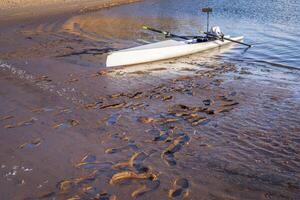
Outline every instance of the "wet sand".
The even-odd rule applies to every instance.
[[[105,58],[108,52],[143,43],[133,39],[130,43],[128,38],[151,37],[144,33],[137,31],[141,24],[135,19],[108,18],[100,14],[88,11],[82,15],[77,12],[53,14],[46,18],[28,17],[26,21],[14,19],[3,21],[0,27],[0,131],[1,143],[0,160],[1,166],[0,199],[171,199],[297,199],[300,191],[299,172],[300,161],[299,114],[300,105],[299,101],[300,93],[298,83],[282,79],[276,80],[264,77],[258,77],[248,68],[219,60],[203,59],[221,51],[203,53],[182,58],[125,68],[105,69]],[[130,30],[124,29],[124,25],[130,25]],[[150,23],[152,19],[142,19]],[[168,18],[165,23],[173,23]]]

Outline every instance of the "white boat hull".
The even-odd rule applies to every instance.
[[[137,64],[150,62],[178,57],[179,57],[196,53],[210,49],[222,46],[233,42],[226,40],[222,41],[218,40],[200,43],[188,43],[188,41],[165,40],[165,41],[149,44],[127,49],[114,52],[108,55],[106,63],[106,67],[111,67]],[[243,41],[243,36],[238,37],[229,38],[236,41]]]

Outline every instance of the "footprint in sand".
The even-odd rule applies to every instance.
[[[158,180],[152,180],[154,181],[147,182],[140,187],[136,189],[136,190],[131,193],[131,196],[135,198],[139,197],[143,195],[148,192],[156,190],[160,185],[160,181]]]
[[[19,122],[18,123],[14,125],[10,124],[5,125],[4,128],[8,129],[13,128],[25,126],[31,125],[36,121],[38,120],[35,118],[30,118],[30,119]]]
[[[91,173],[85,176],[75,178],[67,179],[69,180],[64,180],[60,181],[57,185],[57,187],[60,191],[65,193],[70,191],[71,189],[76,188],[80,188],[81,186],[89,184],[95,181],[97,177],[97,170],[96,170]]]
[[[183,178],[179,178],[174,181],[172,189],[170,189],[168,195],[170,198],[181,197],[185,198],[188,197],[189,193],[189,183],[187,179]]]
[[[167,165],[172,166],[176,165],[176,162],[174,154],[179,151],[182,147],[190,141],[190,137],[186,135],[184,135],[175,139],[172,144],[171,144],[162,152],[161,157],[165,161]]]
[[[91,170],[106,171],[110,171],[110,169],[113,163],[109,162],[101,162],[97,160],[96,155],[91,154],[87,154],[83,156],[83,157],[79,162],[74,165],[76,167],[74,168],[79,168],[85,170]]]
[[[69,128],[74,126],[78,126],[80,124],[79,120],[74,119],[70,119],[66,122],[68,123],[60,123],[52,125],[52,128],[55,129],[62,129]]]
[[[112,195],[107,193],[103,193],[96,195],[97,196],[93,199],[106,200],[117,200],[117,196],[113,194]]]
[[[146,167],[143,163],[144,161],[149,155],[143,152],[139,152],[133,154],[128,161],[115,164],[112,167],[112,169],[117,170],[126,170],[114,174],[111,179],[110,182],[111,185],[114,185],[118,183],[123,181],[128,180],[142,181],[140,187],[139,187],[131,193],[132,197],[136,198],[143,195],[148,192],[152,191],[156,189],[160,186],[160,181],[158,180],[158,176],[150,171],[150,167]]]
[[[128,161],[124,162],[120,162],[116,164],[115,164],[111,167],[116,170],[119,169],[129,168],[133,170],[137,171],[141,173],[141,172],[145,172],[149,171],[149,168],[144,166],[143,163],[143,162],[149,155],[143,152],[137,152],[132,155]]]
[[[138,147],[134,142],[135,141],[129,141],[128,145],[122,146],[123,147],[113,148],[109,148],[105,150],[105,153],[108,154],[112,154],[120,152],[127,149],[131,149],[135,151],[139,148]]]
[[[39,146],[41,143],[41,139],[36,139],[34,140],[33,140],[29,142],[27,142],[23,144],[18,147],[20,149],[29,148],[27,149],[32,149]]]
[[[81,161],[74,166],[77,168],[81,168],[88,169],[93,168],[94,165],[98,163],[100,163],[96,161],[96,156],[91,154],[86,154],[81,160]]]

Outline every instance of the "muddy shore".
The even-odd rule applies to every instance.
[[[7,25],[16,21],[16,20],[20,22],[33,19],[34,18],[38,18],[47,17],[55,15],[61,15],[61,14],[65,15],[70,14],[74,15],[75,13],[80,14],[98,11],[102,9],[120,5],[127,4],[140,1],[141,0],[88,0],[84,1],[76,0],[13,0],[5,1],[5,0],[0,2],[0,23],[5,21]]]
[[[221,50],[171,60],[125,68],[105,69],[105,57],[111,51],[140,44],[141,42],[130,38],[151,37],[139,30],[141,22],[133,18],[119,18],[102,15],[100,7],[94,10],[89,7],[83,10],[76,8],[62,14],[60,8],[43,15],[49,15],[40,19],[38,11],[34,16],[25,14],[26,20],[10,14],[0,22],[0,172],[0,199],[188,199],[297,199],[300,191],[300,147],[299,124],[300,96],[299,84],[285,80],[277,80],[256,76],[251,68],[215,59],[208,59],[215,53],[219,54]],[[165,18],[167,24],[172,24],[172,20]],[[142,20],[151,23],[151,19],[146,18]]]

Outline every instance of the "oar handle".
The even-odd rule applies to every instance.
[[[222,39],[226,40],[240,44],[250,47],[252,47],[252,45],[248,44],[238,41],[230,39],[231,38],[221,37],[217,36],[217,35],[206,32],[202,32],[205,34],[209,36],[211,36],[218,39]]]

